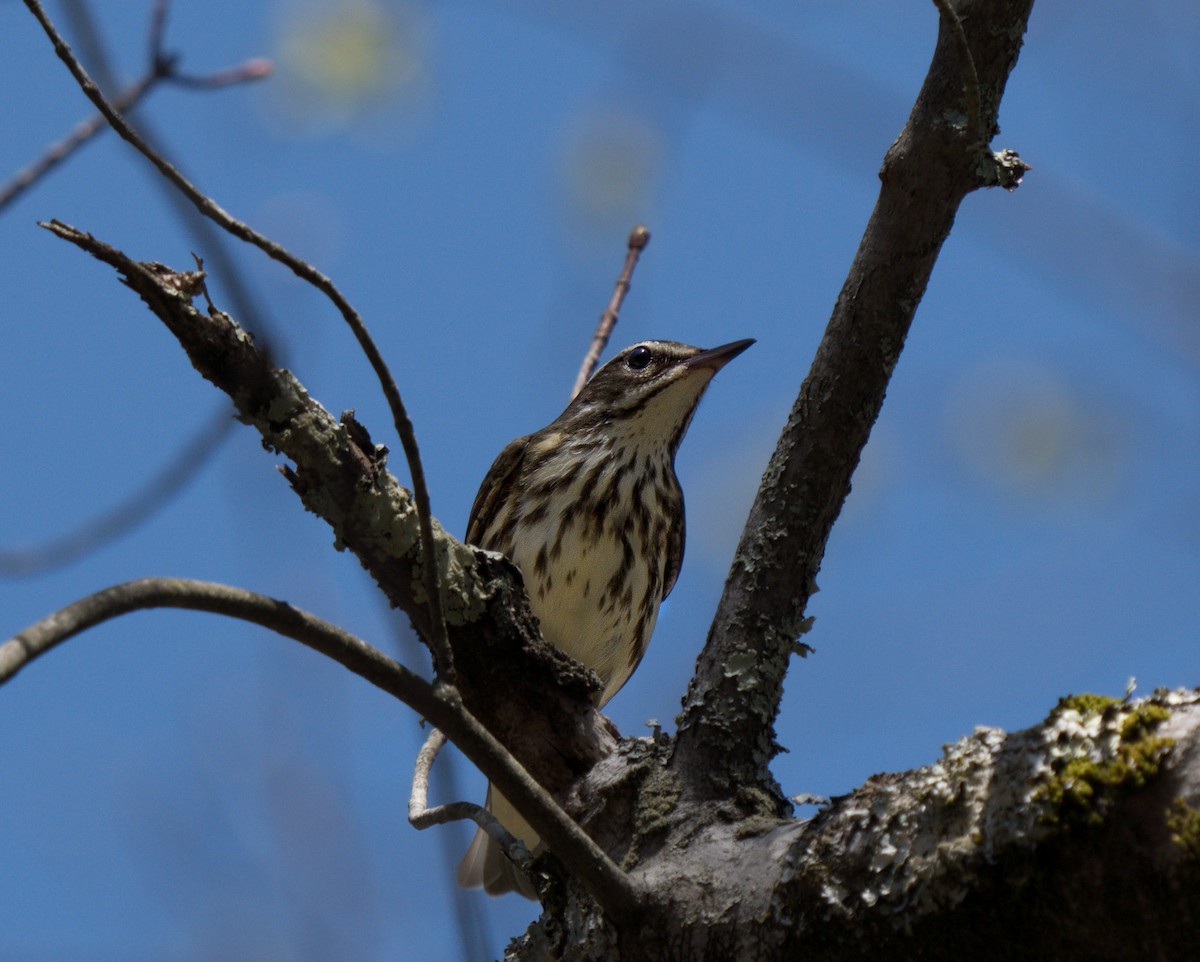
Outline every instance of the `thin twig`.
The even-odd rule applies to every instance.
[[[631,278],[641,253],[650,241],[650,231],[643,225],[637,225],[630,233],[627,244],[627,253],[622,271],[615,285],[610,302],[602,314],[572,389],[571,398],[577,396],[592,375],[605,348],[617,321],[622,303],[630,288]]]
[[[112,58],[101,37],[97,21],[92,9],[93,0],[57,0],[62,12],[62,18],[66,25],[67,32],[73,36],[81,60],[88,64],[93,76],[102,89],[111,92],[117,90],[119,86]],[[152,16],[148,32],[147,49],[154,43],[154,25]]]
[[[79,123],[63,138],[46,149],[40,157],[16,173],[0,190],[0,211],[109,124],[102,115],[97,114]],[[114,98],[114,104],[122,111],[132,108],[155,86],[164,78],[152,70]]]
[[[150,28],[148,32],[148,53],[150,62],[155,63],[163,58],[164,44],[167,17],[169,12],[170,0],[155,0],[150,17]]]
[[[427,826],[418,823],[427,809],[428,788],[430,772],[438,754],[446,742],[446,736],[439,730],[435,728],[431,730],[416,759],[408,809],[409,822],[420,829]]]
[[[0,549],[0,577],[25,576],[60,567],[104,546],[148,519],[190,480],[216,450],[235,423],[225,409],[181,448],[164,469],[112,509],[51,540],[29,548]],[[167,6],[167,0],[159,0],[148,33],[148,66],[143,76],[113,99],[119,111],[130,110],[160,83],[209,89],[266,77],[273,69],[270,61],[259,58],[200,77],[184,76],[177,71],[178,60],[162,55],[163,19],[156,13]],[[109,124],[101,113],[93,114],[0,189],[0,211]],[[220,245],[221,235],[188,204],[186,211],[192,227],[209,236],[205,244],[222,265],[226,286],[244,318],[255,320],[254,305],[244,292],[244,286]],[[86,5],[66,3],[67,14],[75,16],[77,33],[91,40],[90,59],[99,64],[100,76],[108,75],[108,57],[99,42]],[[172,201],[179,196],[170,186]]]
[[[175,71],[167,78],[171,85],[186,88],[208,90],[237,84],[250,80],[262,79],[270,75],[274,69],[273,62],[266,58],[251,58],[241,64],[202,75],[193,75]]]
[[[144,75],[112,99],[116,111],[123,113],[133,109],[157,86],[162,83],[198,89],[213,89],[265,78],[274,69],[270,61],[262,58],[254,58],[236,66],[223,69],[208,75],[192,76],[176,72],[174,60],[155,55]],[[103,114],[97,114],[79,123],[63,138],[46,149],[41,156],[16,173],[0,190],[0,211],[110,124]]]
[[[24,666],[86,629],[133,611],[157,608],[174,608],[213,612],[253,623],[299,642],[328,657],[409,706],[441,730],[527,815],[552,852],[559,856],[606,912],[619,920],[635,919],[643,896],[638,887],[561,808],[489,731],[466,709],[456,688],[442,683],[433,685],[346,630],[284,602],[228,585],[184,579],[146,578],[109,587],[64,607],[0,644],[0,685],[10,681]]]
[[[461,858],[464,841],[456,831],[442,831],[437,834],[443,870],[440,874],[445,888],[445,901],[452,907],[455,933],[459,943],[458,957],[462,959],[478,959],[494,957],[496,953],[489,951],[492,935],[486,914],[478,911],[468,890],[457,884],[455,868]],[[419,665],[429,654],[412,629],[407,618],[387,604],[385,596],[379,595],[384,617],[392,630],[402,663]],[[457,758],[445,756],[433,773],[434,795],[458,800],[463,794],[459,787]]]
[[[429,495],[415,434],[394,379],[359,314],[326,276],[279,245],[233,217],[197,188],[147,143],[112,106],[88,75],[45,13],[38,0],[24,0],[25,5],[35,17],[52,43],[56,52],[85,94],[102,113],[116,132],[140,152],[204,214],[233,235],[256,247],[326,295],[343,316],[377,376],[388,404],[410,470],[421,533],[424,585],[430,612],[431,634],[429,639],[438,675],[448,679],[453,678],[453,662],[447,635],[432,528]]]
[[[435,728],[431,732],[418,754],[414,769],[413,781],[408,808],[408,821],[418,830],[459,820],[472,820],[503,848],[507,856],[525,870],[532,861],[532,857],[524,843],[510,833],[486,807],[463,801],[449,803],[429,808],[427,804],[429,779],[432,766],[447,739],[441,731]]]
[[[962,65],[965,95],[967,106],[967,136],[983,147],[990,141],[983,130],[980,84],[973,56],[970,49],[962,22],[951,0],[932,0],[942,18],[948,25],[954,37]]]
[[[127,496],[115,507],[50,540],[29,548],[0,548],[0,577],[16,577],[33,575],[65,565],[110,543],[142,522],[164,506],[195,477],[198,470],[218,448],[236,423],[227,405],[187,443],[158,474]]]

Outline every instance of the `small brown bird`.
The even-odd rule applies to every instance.
[[[708,350],[668,341],[645,341],[623,350],[597,372],[557,419],[541,430],[513,441],[497,457],[479,489],[468,520],[467,541],[507,556],[521,570],[534,614],[539,620],[544,639],[596,672],[603,686],[597,705],[603,706],[625,683],[644,655],[662,600],[670,593],[680,569],[684,548],[684,504],[674,467],[675,454],[713,374],[755,342],[749,338]],[[482,830],[478,830],[459,868],[458,883],[496,895],[513,890],[534,899],[534,887]],[[539,838],[503,796],[489,787],[487,808],[533,852]]]

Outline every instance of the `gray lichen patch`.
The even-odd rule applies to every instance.
[[[438,567],[438,581],[442,596],[444,615],[448,626],[459,626],[471,623],[482,617],[493,594],[493,588],[489,582],[474,575],[477,549],[449,537],[435,519],[433,529]],[[419,558],[414,563],[413,595],[416,602],[425,603],[426,595],[423,579],[423,559]]]
[[[333,529],[338,550],[351,546],[365,563],[370,559],[402,559],[413,575],[407,591],[417,605],[426,603],[420,548],[420,526],[413,496],[388,471],[380,470],[361,479],[348,502],[343,491],[322,482],[305,486],[301,493],[307,508],[326,520]],[[271,403],[259,418],[259,430],[298,465],[326,463],[330,456],[349,458],[353,449],[345,426],[314,401],[287,370],[277,370]],[[471,574],[475,567],[476,550],[448,536],[434,518],[433,529],[446,622],[453,627],[481,618],[492,593],[489,585]]]
[[[321,417],[313,418],[313,412],[309,410],[313,403],[306,390],[287,369],[277,369],[274,373],[274,393],[266,409],[260,415],[264,435],[277,432],[281,425],[294,425],[296,430],[301,426],[295,422],[303,420],[306,425],[317,431],[316,438],[323,438],[327,432],[322,430],[326,423],[335,424],[327,412],[320,408]]]
[[[672,823],[681,792],[678,780],[669,770],[656,764],[649,763],[638,794],[634,822],[634,838],[639,839],[666,830]]]

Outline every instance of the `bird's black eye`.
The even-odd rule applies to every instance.
[[[653,359],[654,356],[650,349],[644,346],[638,346],[631,351],[626,359],[626,363],[629,368],[636,371],[640,371],[646,368]]]

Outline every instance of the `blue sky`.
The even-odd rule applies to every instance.
[[[643,665],[608,709],[626,734],[674,717],[761,471],[825,323],[874,200],[881,156],[902,126],[931,54],[937,15],[931,3],[545,3],[341,4],[175,0],[168,41],[195,74],[265,55],[279,66],[268,82],[213,92],[160,89],[141,114],[203,190],[328,273],[363,314],[394,370],[419,435],[437,517],[460,535],[478,482],[504,443],[551,420],[561,408],[636,221],[653,231],[613,344],[657,336],[709,346],[748,336],[759,342],[718,376],[677,460],[689,508],[688,556]],[[1165,1],[1089,4],[1039,3],[1002,111],[997,147],[1015,147],[1034,168],[1020,191],[968,197],[936,269],[819,579],[812,657],[793,666],[779,729],[777,776],[788,793],[842,794],[873,773],[924,764],[977,724],[1024,728],[1067,693],[1200,682],[1200,232],[1193,160],[1200,143],[1200,10]],[[441,831],[413,832],[403,817],[419,730],[411,712],[292,642],[208,616],[174,612],[137,614],[72,640],[0,690],[0,957],[15,959],[459,959]],[[106,269],[33,225],[56,216],[146,259],[187,268],[192,251],[214,257],[178,220],[144,161],[106,135],[0,214],[4,348],[0,353],[0,397],[9,415],[0,479],[0,546],[32,546],[116,503],[221,411],[220,397],[192,371],[175,343]],[[224,581],[289,599],[395,652],[398,634],[352,557],[334,553],[325,525],[305,514],[249,430],[238,428],[177,499],[138,530],[75,564],[40,576],[0,580],[4,636],[79,596],[130,577],[176,575]],[[254,252],[232,247],[277,352],[328,409],[349,409],[396,452],[385,405],[350,335],[324,300]],[[22,167],[87,113],[85,103],[21,3],[0,3],[0,180]],[[101,36],[125,80],[141,72],[148,1],[96,4]],[[534,913],[528,902],[477,898],[493,955]],[[460,765],[459,793],[481,798],[482,780]],[[213,297],[230,308],[229,279],[213,272]]]

